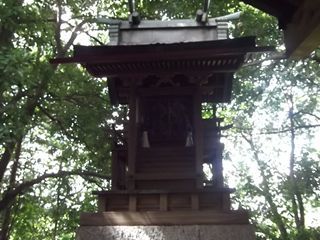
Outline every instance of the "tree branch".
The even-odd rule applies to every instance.
[[[284,129],[272,129],[268,131],[262,131],[257,134],[259,135],[265,135],[278,134],[290,132],[291,130],[290,128],[286,128]],[[313,125],[305,125],[295,126],[294,129],[296,130],[303,129],[307,129],[320,127],[320,124],[315,124]],[[241,131],[251,131],[254,129],[250,128],[246,128],[234,127],[234,129],[237,129]]]
[[[39,105],[38,104],[38,109],[46,115],[44,116],[47,116],[52,122],[56,122],[59,126],[63,132],[65,132],[66,135],[70,137],[70,136],[67,132],[67,131],[64,127],[62,121],[52,116],[46,109]]]
[[[285,53],[279,53],[274,55],[273,55],[267,58],[265,58],[263,59],[250,62],[247,63],[242,65],[242,67],[247,67],[251,66],[258,65],[266,61],[275,60],[279,60],[284,59],[287,57],[283,54]]]
[[[93,172],[77,170],[74,171],[59,171],[56,173],[46,173],[32,180],[22,183],[18,185],[12,190],[5,193],[3,198],[0,201],[0,211],[4,210],[16,197],[22,194],[27,190],[33,186],[40,183],[45,180],[49,178],[54,178],[72,176],[80,176],[84,178],[87,177],[97,177],[101,179],[108,180],[112,178],[109,176]]]
[[[299,111],[294,114],[295,115],[302,114],[311,116],[317,119],[318,120],[320,120],[320,117],[312,113],[311,113],[304,111]]]
[[[68,41],[62,49],[62,50],[58,56],[59,57],[61,57],[65,55],[68,50],[74,42],[76,38],[78,35],[77,33],[82,29],[83,25],[91,21],[92,20],[86,19],[85,19],[81,21],[74,29]]]
[[[85,145],[85,147],[89,150],[91,149],[89,144],[84,140],[83,139],[81,140],[77,137],[71,134],[64,126],[62,121],[51,114],[46,109],[39,105],[38,106],[39,110],[45,114],[51,121],[57,123],[63,133],[64,134],[69,138],[75,140],[73,141],[79,142]],[[78,127],[81,129],[79,125],[77,124],[74,125]]]
[[[102,45],[106,45],[102,42],[97,38],[91,35],[87,32],[84,33],[91,38],[99,44]]]
[[[57,6],[57,15],[55,33],[56,49],[56,53],[59,57],[62,50],[61,31],[62,17],[62,5],[61,0],[57,0],[56,2]]]

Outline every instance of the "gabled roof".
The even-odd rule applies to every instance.
[[[116,77],[124,75],[156,73],[185,72],[195,71],[198,72],[204,71],[211,72],[233,72],[237,70],[243,62],[247,54],[258,52],[273,50],[273,47],[255,47],[255,37],[244,37],[246,38],[229,39],[225,40],[194,42],[166,44],[135,45],[117,46],[74,46],[74,56],[69,58],[58,58],[51,61],[51,63],[80,63],[87,69],[89,73],[96,77]]]

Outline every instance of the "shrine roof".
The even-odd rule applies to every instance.
[[[73,57],[52,59],[51,63],[55,64],[62,63],[78,63],[85,67],[89,73],[95,77],[108,77],[108,84],[111,102],[114,104],[128,104],[129,89],[133,81],[135,86],[141,89],[148,89],[147,92],[140,94],[154,93],[159,94],[163,93],[167,94],[172,91],[177,91],[180,93],[191,94],[195,85],[201,85],[202,97],[202,101],[219,102],[230,102],[233,73],[239,69],[244,62],[254,54],[269,51],[273,51],[274,47],[255,47],[255,37],[244,37],[242,38],[206,41],[152,44],[138,45],[74,46],[74,53]],[[171,90],[165,87],[169,84],[172,86]],[[176,86],[180,89],[173,90]]]
[[[163,73],[185,71],[198,71],[220,72],[229,71],[233,72],[237,70],[243,62],[248,54],[257,52],[272,51],[274,47],[255,47],[255,37],[245,37],[241,38],[209,41],[162,44],[134,45],[100,46],[74,46],[74,56],[67,58],[58,58],[51,61],[52,64],[63,63],[80,63],[87,69],[89,73],[96,77],[114,77],[124,75],[132,74]]]

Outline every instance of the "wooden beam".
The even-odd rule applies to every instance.
[[[163,96],[172,95],[177,96],[192,95],[194,91],[194,88],[192,87],[150,87],[151,88],[143,89],[138,89],[138,92],[140,96]]]
[[[308,57],[310,53],[320,46],[320,6],[319,1],[310,0],[306,0],[302,2],[301,1],[300,6],[293,16],[292,21],[288,25],[284,33],[285,42],[287,50],[287,54],[290,58],[294,59]]]
[[[134,177],[134,179],[141,180],[169,180],[174,179],[172,180],[187,179],[191,179],[195,178],[196,175],[192,172],[179,172],[181,173],[176,172],[172,173],[168,172],[162,172],[156,173],[152,172],[154,173],[136,173]]]
[[[94,191],[93,194],[99,196],[103,196],[108,197],[116,195],[140,194],[177,194],[204,193],[234,193],[236,189],[232,188],[204,188],[200,190],[188,189],[190,190],[175,189],[177,190],[161,190],[157,189],[151,190],[139,190],[129,191],[125,190],[107,191]]]
[[[177,211],[173,212],[161,211],[149,211],[141,212],[143,211],[131,212],[114,212],[92,213],[85,213],[81,214],[80,219],[80,226],[107,226],[128,225],[126,226],[135,225],[171,225],[210,224],[249,224],[247,211],[230,211],[220,212],[209,210],[204,211]]]

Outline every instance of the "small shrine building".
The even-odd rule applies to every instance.
[[[154,239],[254,239],[254,230],[250,224],[247,210],[232,210],[229,195],[235,190],[226,187],[224,183],[222,154],[224,146],[220,141],[222,131],[228,127],[214,113],[211,119],[202,119],[202,103],[216,104],[229,102],[231,98],[233,75],[249,57],[257,53],[271,51],[273,47],[256,47],[255,37],[228,38],[227,22],[234,16],[230,16],[207,19],[205,10],[197,13],[197,20],[142,21],[132,8],[129,21],[108,20],[110,43],[104,46],[74,46],[74,57],[54,59],[52,63],[80,63],[93,77],[107,77],[111,103],[115,105],[127,105],[129,109],[129,119],[122,130],[115,135],[112,157],[112,189],[95,193],[98,199],[98,212],[81,214],[78,240],[93,239],[140,239],[146,233]],[[288,56],[300,56],[310,50],[310,40],[301,41],[291,35],[291,28],[300,27],[295,15],[311,9],[296,7],[293,0],[280,0],[292,4],[286,14],[278,15],[282,10],[282,6],[273,1],[245,1],[278,17],[280,23],[285,29]],[[206,164],[211,167],[213,176],[209,180],[205,175],[202,167]]]

